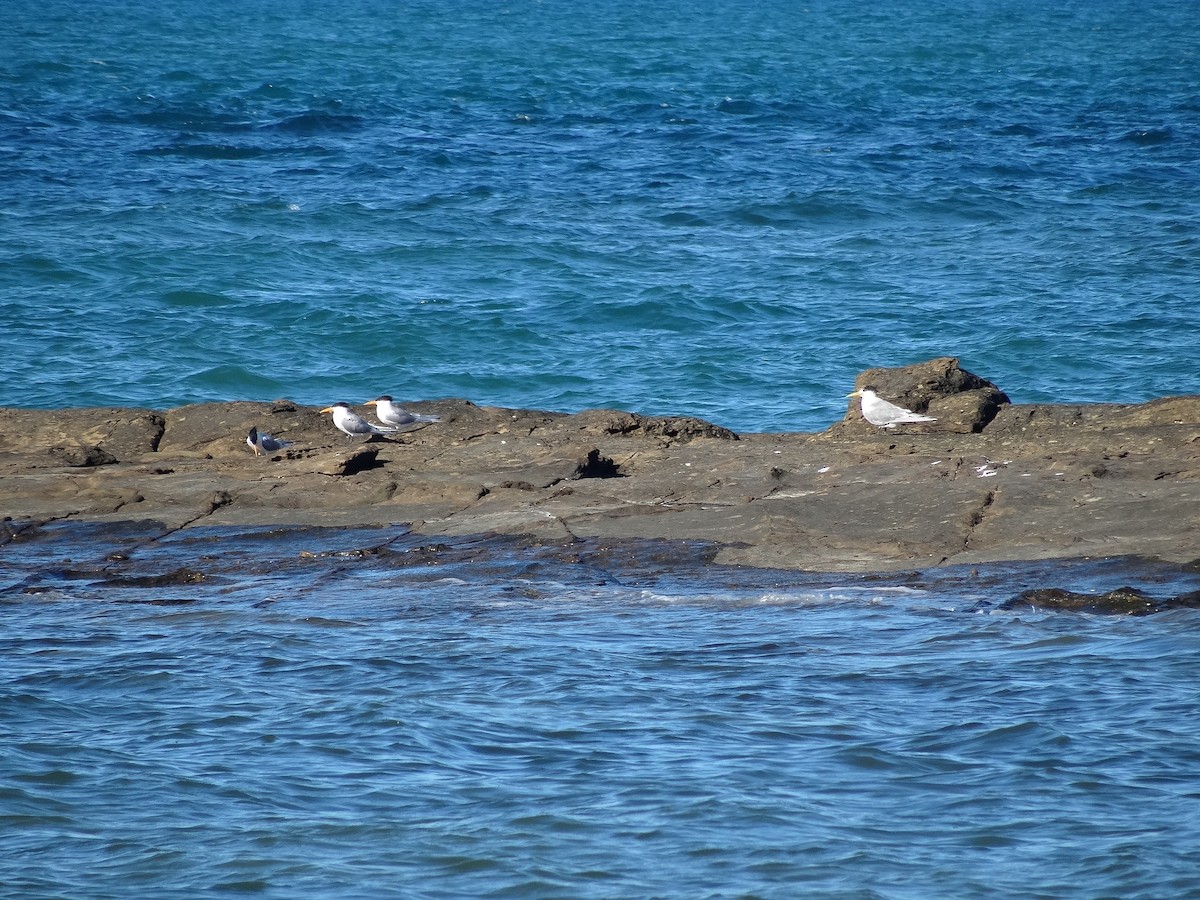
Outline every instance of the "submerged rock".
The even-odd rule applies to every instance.
[[[99,583],[106,586],[149,588],[157,588],[201,583],[207,579],[205,573],[186,567],[181,567],[169,572],[158,575],[132,576],[111,576]]]
[[[1119,615],[1142,616],[1179,608],[1200,608],[1200,590],[1165,598],[1156,598],[1136,588],[1122,587],[1103,594],[1084,594],[1058,588],[1030,589],[997,607],[1006,610],[1029,608],[1107,615]]]

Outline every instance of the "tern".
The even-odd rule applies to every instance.
[[[249,431],[246,440],[247,445],[253,450],[256,456],[266,453],[273,453],[291,446],[293,442],[281,440],[268,433],[259,431],[256,426],[252,426]]]
[[[321,414],[332,413],[335,426],[344,433],[352,438],[359,435],[368,435],[391,434],[396,432],[398,428],[374,425],[350,410],[349,405],[344,402],[339,402],[320,410]]]
[[[919,414],[887,401],[879,397],[872,388],[866,387],[846,395],[850,397],[859,397],[862,415],[870,423],[878,427],[889,429],[901,424],[928,422],[936,421],[935,417]]]
[[[408,411],[396,405],[391,396],[385,394],[372,401],[369,401],[363,405],[376,407],[376,413],[380,421],[386,425],[399,426],[422,423],[432,423],[440,421],[440,416],[416,414]]]

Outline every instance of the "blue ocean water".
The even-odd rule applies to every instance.
[[[349,0],[332,8],[299,0],[183,0],[113,4],[7,0],[0,52],[0,350],[8,362],[0,404],[41,407],[118,404],[163,407],[199,400],[286,398],[316,404],[388,393],[411,400],[458,396],[488,404],[561,410],[601,407],[701,416],[736,430],[819,430],[840,418],[857,371],[951,354],[1020,401],[1133,401],[1200,390],[1193,309],[1200,280],[1200,9],[1190,0],[852,2],[598,3]]]
[[[1193,305],[1200,282],[1200,8],[1190,0],[691,2],[181,0],[119,3],[5,0],[0,60],[0,406],[171,405],[203,400],[463,397],[487,405],[696,415],[738,430],[819,430],[840,418],[857,371],[951,354],[1020,401],[1134,401],[1199,390]],[[190,530],[155,540],[75,523],[24,533],[0,547],[0,895],[19,897],[458,897],[1200,897],[1196,612],[1181,610],[1138,619],[995,610],[1026,586],[1105,591],[1128,583],[1161,596],[1197,588],[1195,573],[1118,560],[856,577],[716,569],[688,546],[576,552],[481,541],[431,547],[399,533]]]
[[[242,895],[269,897],[1197,897],[1200,725],[1195,714],[1200,673],[1200,611],[1182,610],[1141,618],[999,611],[978,602],[1059,578],[1086,589],[1148,572],[1117,561],[852,578],[705,567],[701,548],[675,548],[673,568],[663,571],[664,548],[507,548],[497,539],[434,547],[398,528],[349,531],[196,529],[149,543],[116,527],[54,526],[0,552],[0,848],[0,894],[20,898]],[[1162,596],[1196,580],[1161,568],[1150,589]],[[188,571],[157,580],[132,573],[170,570],[185,559]]]

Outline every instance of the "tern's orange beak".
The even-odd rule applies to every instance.
[[[367,406],[376,406],[378,402],[377,400],[370,400],[372,401],[367,401],[362,405]]]
[[[319,411],[323,414],[326,413],[332,413],[334,408],[331,406],[332,407],[327,407]]]

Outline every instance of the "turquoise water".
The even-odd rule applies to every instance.
[[[118,3],[6,0],[0,41],[0,406],[171,405],[204,400],[468,399],[487,405],[696,415],[738,430],[820,430],[840,418],[857,371],[951,354],[1020,401],[1135,401],[1198,390],[1194,305],[1200,280],[1200,9],[1194,2],[663,2],[651,4],[225,0]],[[862,578],[718,569],[697,546],[547,549],[487,539],[430,547],[403,532],[188,531],[172,535],[73,524],[24,531],[0,549],[0,894],[11,897],[842,897],[1200,897],[1196,612],[1181,610],[1138,619],[995,609],[1028,586],[1103,592],[1129,583],[1159,597],[1197,588],[1196,572],[1118,559]]]
[[[151,542],[132,530],[56,526],[0,547],[0,767],[0,882],[11,897],[711,897],[1179,897],[1200,895],[1194,849],[1200,839],[1199,612],[1187,609],[1139,619],[980,609],[979,603],[1053,580],[1087,590],[1138,577],[1160,597],[1195,582],[1196,576],[1114,562],[852,578],[725,569],[703,565],[703,547],[531,548],[505,539],[432,546],[398,528],[340,531],[195,529]]]
[[[293,0],[86,4],[54,0],[9,0],[0,48],[0,350],[9,362],[0,404],[43,407],[108,404],[161,407],[202,400],[289,398],[314,405],[387,393],[413,400],[460,396],[481,403],[571,411],[598,406],[705,417],[736,430],[818,430],[839,419],[857,371],[951,354],[1020,401],[1132,401],[1199,390],[1193,310],[1200,274],[1199,10],[1193,2],[903,2],[574,4],[352,0],[333,9]]]

